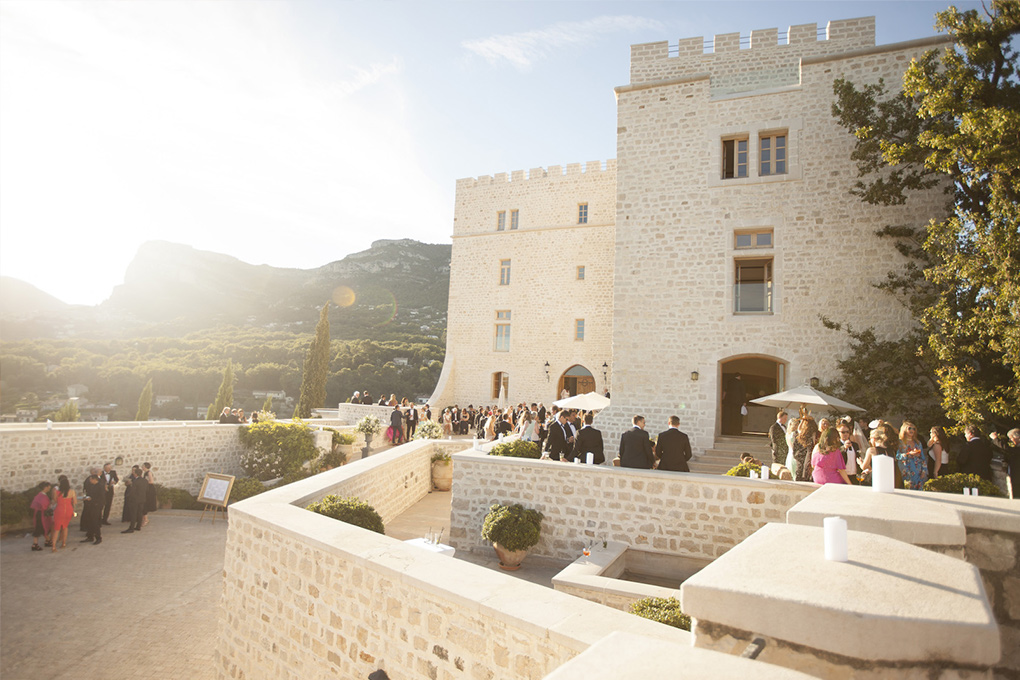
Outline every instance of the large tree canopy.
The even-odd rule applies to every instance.
[[[858,88],[846,80],[836,80],[833,116],[858,139],[853,154],[861,177],[852,191],[871,204],[902,204],[910,192],[947,186],[948,205],[944,218],[914,225],[890,225],[880,233],[900,239],[898,248],[918,264],[890,277],[881,286],[902,296],[925,331],[917,351],[935,374],[945,414],[954,421],[1020,420],[1020,207],[1020,82],[1017,71],[1015,38],[1020,34],[1020,1],[995,0],[984,14],[974,11],[960,12],[953,7],[936,15],[936,28],[949,34],[954,43],[943,50],[932,50],[912,62],[904,75],[902,92],[891,96],[883,82]]]

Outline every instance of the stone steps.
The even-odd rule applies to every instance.
[[[739,437],[721,436],[716,438],[713,447],[692,459],[689,464],[691,471],[706,474],[723,474],[739,463],[741,453],[748,453],[757,458],[764,461],[771,459],[770,448],[768,439],[764,437]]]

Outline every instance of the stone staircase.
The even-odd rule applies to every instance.
[[[723,474],[739,463],[741,453],[746,452],[759,459],[767,462],[771,460],[769,442],[766,436],[749,435],[740,437],[732,436],[720,436],[716,438],[713,447],[694,457],[688,464],[692,472],[706,474]]]

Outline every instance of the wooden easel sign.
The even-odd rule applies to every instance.
[[[205,504],[200,520],[204,519],[205,511],[213,510],[212,522],[215,523],[216,513],[223,512],[228,503],[232,486],[235,480],[234,476],[215,473],[206,473],[200,492],[197,498],[198,502]]]

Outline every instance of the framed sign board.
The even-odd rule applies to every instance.
[[[197,498],[198,502],[211,506],[226,507],[235,478],[234,476],[214,473],[206,473],[200,492]]]

